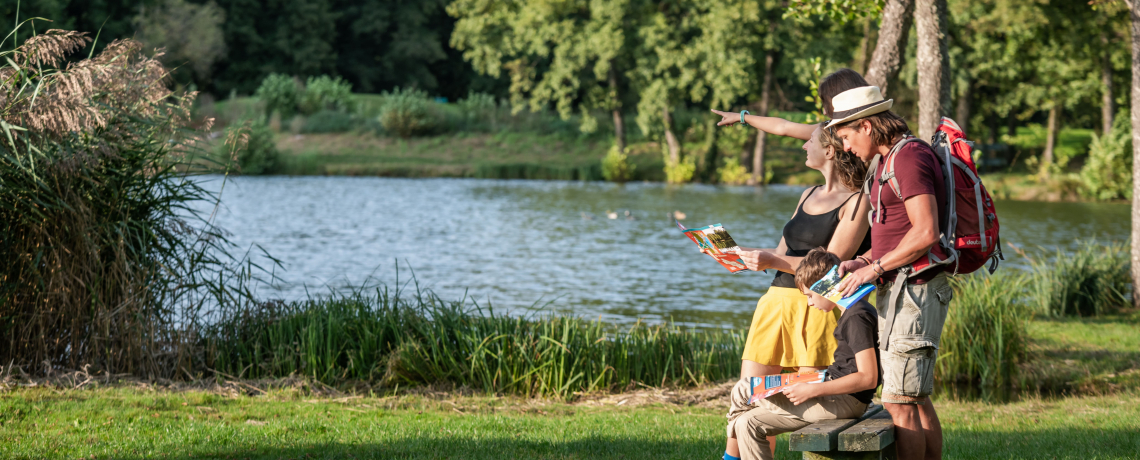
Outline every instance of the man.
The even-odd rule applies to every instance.
[[[903,119],[889,110],[894,100],[884,100],[878,87],[868,86],[847,91],[834,97],[834,120],[827,125],[843,140],[845,149],[868,163],[880,154],[881,160],[871,179],[869,197],[872,202],[872,248],[870,252],[840,265],[840,273],[853,272],[840,287],[848,296],[863,283],[878,282],[877,299],[883,380],[882,401],[896,424],[898,459],[940,459],[943,445],[940,422],[929,397],[933,389],[933,372],[940,338],[952,292],[941,265],[914,274],[911,264],[931,252],[939,253],[940,220],[945,214],[945,186],[933,149],[923,142],[902,142],[909,139],[909,129]],[[892,170],[884,176],[887,164],[893,164]],[[897,182],[897,191],[890,182]]]
[[[766,460],[774,458],[769,438],[781,433],[794,431],[820,420],[856,418],[862,415],[871,401],[879,382],[877,338],[877,314],[875,308],[863,299],[843,310],[833,333],[837,344],[833,357],[833,363],[827,369],[827,381],[814,384],[797,384],[754,404],[749,403],[752,388],[750,379],[742,378],[732,390],[727,432],[728,438],[723,460],[759,459]],[[809,306],[827,312],[838,306],[825,297],[811,291],[809,287],[824,276],[841,261],[839,257],[820,247],[811,250],[801,261],[795,272],[795,282],[800,291],[807,295]]]

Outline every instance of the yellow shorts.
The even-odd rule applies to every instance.
[[[767,293],[759,299],[745,344],[742,359],[766,365],[779,365],[783,367],[824,367],[830,365],[837,345],[833,333],[841,312],[838,308],[826,313],[807,305],[807,298],[796,288],[770,287]]]

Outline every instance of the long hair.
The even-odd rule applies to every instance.
[[[834,110],[833,111],[832,99],[837,95],[848,90],[860,87],[871,86],[858,72],[848,68],[841,68],[821,79],[819,83],[818,93],[823,105],[823,111],[825,116],[832,117]]]
[[[890,146],[894,145],[894,139],[911,131],[903,118],[888,110],[883,112],[852,120],[838,124],[833,128],[837,131],[841,129],[859,129],[863,120],[866,120],[870,122],[872,129],[871,135],[873,144],[877,146]]]
[[[842,141],[835,133],[834,129],[826,128],[826,122],[822,122],[820,126],[819,140],[821,148],[833,147],[835,154],[834,159],[839,181],[845,187],[853,191],[861,190],[867,174],[867,165],[855,155],[844,150]]]

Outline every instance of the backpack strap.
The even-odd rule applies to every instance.
[[[906,135],[894,145],[885,158],[879,161],[887,161],[883,171],[878,180],[879,190],[876,199],[876,204],[871,212],[876,212],[882,209],[881,199],[883,184],[889,184],[899,199],[902,200],[901,190],[899,188],[898,182],[894,172],[894,159],[903,146],[911,142],[917,141],[921,142],[919,139],[908,134]],[[876,219],[880,223],[884,220],[881,211],[876,218],[871,220],[873,225]]]

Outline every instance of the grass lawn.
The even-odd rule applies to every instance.
[[[227,397],[199,391],[178,392],[129,388],[60,391],[33,387],[0,395],[0,457],[13,459],[34,458],[253,458],[718,458],[723,446],[723,408],[654,403],[637,407],[519,400],[506,398],[405,396],[382,398],[305,399],[298,393],[281,392],[259,397]],[[1001,405],[972,402],[938,402],[946,436],[946,458],[1055,458],[1090,459],[1133,458],[1140,447],[1140,395],[1132,394],[1033,400]],[[779,458],[798,458],[782,439]]]

